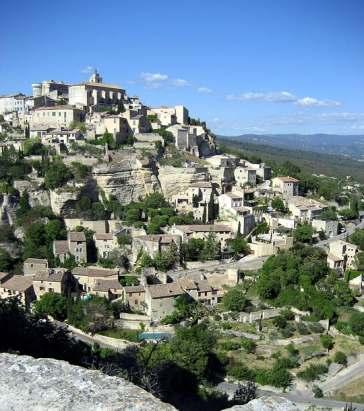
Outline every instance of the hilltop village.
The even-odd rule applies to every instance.
[[[237,385],[247,381],[277,389],[301,390],[308,397],[334,396],[344,398],[336,378],[344,368],[360,361],[364,348],[364,305],[363,288],[364,259],[363,186],[349,176],[343,180],[331,176],[304,175],[292,164],[271,165],[218,144],[215,136],[204,121],[193,118],[186,107],[149,107],[117,85],[105,83],[96,70],[87,82],[68,84],[52,80],[32,84],[32,97],[21,94],[0,97],[0,298],[2,302],[13,297],[28,311],[68,325],[79,339],[88,343],[92,340],[103,348],[121,350],[120,346],[139,345],[145,350],[145,342],[157,343],[157,362],[164,356],[193,374],[199,384],[205,384],[214,372],[210,361],[212,353],[221,366],[217,373]],[[175,343],[182,340],[191,342],[191,348]],[[225,388],[218,386],[217,390],[229,395]],[[209,336],[201,343],[201,334]]]

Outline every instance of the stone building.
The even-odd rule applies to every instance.
[[[97,296],[107,298],[110,302],[118,298],[122,297],[123,293],[123,288],[120,283],[117,279],[97,279],[90,293]]]
[[[185,292],[178,283],[169,283],[163,284],[152,285],[145,287],[145,298],[146,312],[149,317],[154,321],[158,321],[162,320],[165,316],[173,312],[174,308],[175,299],[179,296],[185,294]]]
[[[299,184],[299,180],[289,176],[280,176],[272,179],[272,186],[273,190],[281,194],[285,197],[290,197],[299,195],[298,194]]]
[[[25,276],[37,274],[38,272],[43,271],[48,269],[48,261],[45,259],[29,258],[24,261],[23,266],[23,272]]]
[[[329,252],[327,258],[327,262],[330,268],[338,270],[343,272],[349,269],[357,269],[356,257],[359,252],[359,249],[356,245],[340,240],[329,242]]]
[[[144,310],[145,306],[145,287],[142,285],[136,285],[132,286],[124,286],[123,289],[123,300],[129,305],[132,310],[136,310],[140,311]]]
[[[178,252],[180,246],[181,240],[180,236],[176,235],[164,234],[153,234],[151,235],[145,235],[141,236],[133,237],[132,243],[133,257],[133,263],[135,263],[140,253],[143,252],[147,254],[153,258],[159,253],[163,251],[167,251],[171,249],[171,247],[175,247],[177,252]]]
[[[77,267],[72,270],[72,273],[75,279],[78,281],[81,291],[92,294],[97,282],[101,280],[118,280],[119,276],[119,271],[115,269],[106,269],[99,267],[87,266],[89,267]]]
[[[52,292],[67,296],[71,294],[74,289],[74,280],[71,272],[64,268],[55,268],[41,271],[34,275],[33,280],[33,285],[35,294],[38,300],[44,294]]]
[[[0,284],[0,298],[19,297],[22,304],[28,307],[36,298],[33,286],[33,277],[31,276],[15,275]]]
[[[319,217],[323,210],[327,208],[326,205],[315,200],[300,196],[293,196],[289,198],[288,197],[287,202],[288,208],[294,218],[300,222],[310,222],[314,219]]]
[[[114,233],[95,233],[93,237],[99,258],[108,258],[110,254],[114,249],[118,247],[117,237],[112,234]]]
[[[70,231],[67,234],[67,240],[55,240],[53,243],[53,250],[54,256],[59,258],[62,263],[70,256],[74,256],[77,263],[87,262],[87,249],[86,238],[84,232]]]
[[[252,237],[251,243],[249,243],[249,247],[255,257],[275,255],[280,251],[289,250],[293,245],[293,237],[288,236],[284,234],[276,233],[272,232],[268,234],[262,234]]]
[[[194,238],[202,239],[206,240],[211,234],[215,237],[216,241],[220,243],[222,251],[226,249],[228,240],[233,239],[233,232],[231,228],[226,225],[218,224],[198,224],[194,225],[174,225],[170,228],[169,233],[175,235],[180,236],[183,242],[187,242],[189,239]]]
[[[125,91],[116,85],[107,84],[103,83],[100,75],[96,71],[91,77],[88,82],[83,83],[70,86],[69,89],[69,104],[84,108],[93,107],[96,111],[101,108],[108,107],[118,106],[122,105],[125,97]]]
[[[40,107],[33,110],[31,114],[30,123],[30,129],[32,130],[40,127],[57,128],[69,128],[73,122],[81,122],[83,119],[83,111],[71,105],[58,105],[60,106],[46,107]]]

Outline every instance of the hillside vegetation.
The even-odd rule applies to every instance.
[[[346,158],[339,155],[332,155],[300,150],[295,150],[273,147],[269,145],[241,142],[227,138],[218,137],[218,141],[221,150],[227,152],[235,149],[242,150],[248,158],[254,157],[258,158],[267,163],[273,165],[276,163],[282,163],[288,160],[301,168],[302,171],[309,173],[324,174],[328,176],[333,176],[342,177],[351,176],[360,182],[364,184],[364,165],[362,162]]]

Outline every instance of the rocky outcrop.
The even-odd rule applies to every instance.
[[[57,215],[61,215],[62,209],[68,201],[76,201],[79,195],[79,190],[72,188],[63,187],[62,189],[58,189],[50,191],[50,198],[52,211]]]
[[[51,196],[49,191],[47,190],[30,190],[29,192],[28,190],[29,198],[29,203],[31,207],[39,206],[50,207],[51,205]]]
[[[157,178],[153,171],[149,166],[147,161],[140,161],[134,155],[119,161],[94,167],[93,172],[94,177],[100,190],[104,192],[107,198],[114,196],[123,204],[127,204],[133,201],[137,201],[147,195],[156,191],[160,191],[160,186]]]
[[[63,410],[82,411],[86,410],[109,411],[123,410],[136,411],[171,411],[176,409],[172,406],[160,401],[144,390],[121,378],[108,376],[98,371],[85,369],[81,367],[71,365],[67,362],[50,359],[37,359],[27,356],[19,356],[11,354],[0,354],[0,411],[11,410],[21,410],[54,411]]]
[[[207,169],[204,167],[196,168],[198,167],[183,167],[179,168],[170,166],[161,166],[159,169],[159,176],[158,176],[161,186],[165,198],[170,199],[173,195],[184,192],[190,187],[192,183],[208,181],[209,177]]]

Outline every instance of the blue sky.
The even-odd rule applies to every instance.
[[[364,1],[360,0],[184,0],[180,2],[161,0],[150,1],[110,0],[106,2],[71,0],[54,1],[46,0],[20,0],[16,2],[4,1],[1,7],[0,42],[0,95],[20,91],[30,94],[31,83],[49,79],[77,82],[87,79],[90,67],[97,67],[101,72],[105,82],[116,83],[126,89],[129,95],[139,95],[145,103],[152,106],[182,104],[188,107],[192,116],[203,118],[216,133],[231,135],[247,133],[331,133],[364,134]]]

